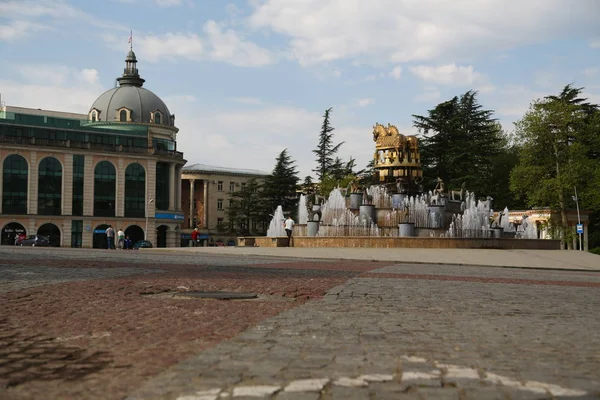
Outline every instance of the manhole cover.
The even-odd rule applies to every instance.
[[[207,298],[227,300],[252,299],[259,297],[257,294],[249,293],[230,292],[216,291],[190,291],[192,292],[178,293],[177,296],[191,297],[196,298]]]

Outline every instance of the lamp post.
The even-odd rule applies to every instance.
[[[154,200],[152,197],[151,199],[149,199],[147,203],[146,214],[145,229],[145,233],[144,240],[147,241],[148,225],[148,217],[150,205],[151,204],[155,201]]]
[[[578,202],[578,197],[576,187],[574,187],[575,195],[576,196],[572,196],[573,200],[577,203],[576,204],[578,219],[578,225],[581,225],[580,214],[580,212]],[[583,250],[582,241],[582,233],[578,233],[579,239],[579,250],[581,251]]]

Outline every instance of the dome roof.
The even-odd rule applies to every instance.
[[[174,116],[171,115],[165,103],[153,92],[142,87],[145,81],[139,75],[136,65],[137,61],[134,51],[130,50],[127,55],[125,61],[125,67],[123,75],[117,79],[119,86],[106,91],[95,100],[90,109],[90,119],[94,121],[134,123],[149,123],[170,126],[174,126]],[[126,111],[124,119],[121,115],[122,109]],[[94,110],[97,112],[92,115]]]
[[[151,114],[157,111],[161,113],[160,125],[172,126],[171,115],[165,103],[155,94],[151,91],[141,87],[130,85],[122,85],[109,90],[99,96],[92,105],[90,111],[95,110],[99,111],[99,119],[102,121],[119,121],[118,116],[118,111],[124,108],[130,110],[130,122],[139,123],[156,123]]]

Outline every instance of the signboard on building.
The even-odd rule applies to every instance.
[[[183,214],[169,213],[155,213],[155,218],[158,219],[168,219],[179,220],[183,221],[185,219]]]

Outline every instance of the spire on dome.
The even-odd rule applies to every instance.
[[[130,31],[130,35],[129,39],[130,49],[126,57],[125,62],[125,67],[123,75],[117,79],[117,80],[121,86],[126,85],[136,86],[141,87],[145,81],[139,75],[137,67],[137,60],[134,52],[132,46],[132,31]]]

